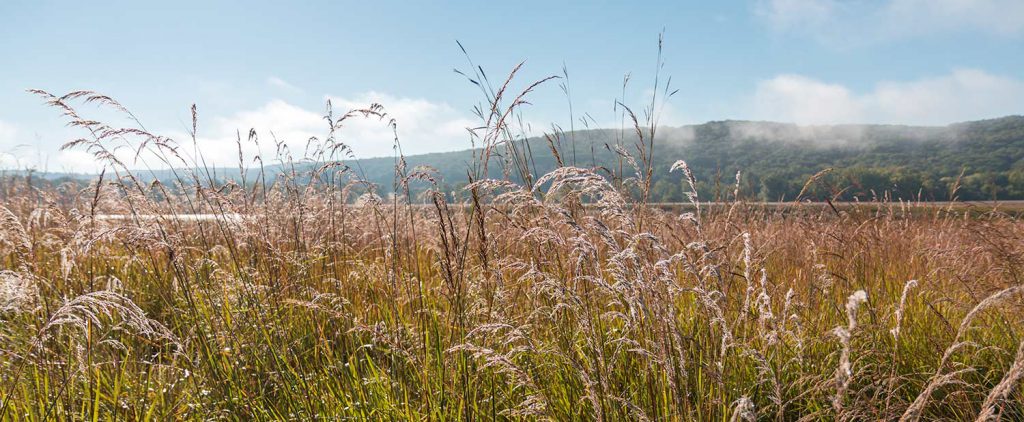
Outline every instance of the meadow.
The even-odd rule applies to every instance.
[[[113,99],[87,91],[58,95],[35,91],[87,136],[65,146],[91,152],[107,169],[87,186],[34,184],[22,176],[2,181],[0,304],[0,420],[987,420],[1024,418],[1020,386],[1024,371],[1020,276],[1024,266],[1024,226],[1013,213],[893,201],[833,206],[802,201],[766,206],[742,196],[738,187],[712,207],[691,188],[687,206],[668,209],[648,205],[657,120],[623,112],[630,125],[617,148],[620,168],[607,171],[564,164],[547,174],[530,174],[527,154],[509,127],[533,83],[512,96],[508,81],[488,93],[464,190],[443,192],[431,168],[406,168],[397,136],[393,195],[381,195],[345,163],[350,153],[342,138],[347,119],[372,118],[393,126],[382,105],[326,117],[326,135],[310,141],[302,155],[272,166],[240,152],[239,165],[260,168],[256,179],[223,180],[182,152],[193,146],[147,132],[142,125],[114,126],[83,116],[81,106],[97,106],[139,122]],[[174,169],[173,181],[147,179],[115,150],[122,143]],[[685,160],[670,169],[697,185]],[[238,142],[259,142],[252,131]],[[279,157],[292,155],[278,143]],[[193,143],[198,119],[193,107]]]

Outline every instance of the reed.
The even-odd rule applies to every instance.
[[[407,168],[397,136],[393,195],[383,197],[351,164],[351,149],[340,140],[346,120],[365,118],[396,127],[383,104],[325,116],[330,130],[298,156],[278,141],[278,165],[243,154],[243,143],[260,143],[254,131],[239,137],[239,166],[256,168],[238,180],[224,180],[173,140],[148,132],[127,109],[109,97],[83,90],[60,96],[33,90],[87,135],[65,146],[89,151],[107,167],[89,186],[30,186],[5,180],[0,215],[0,400],[0,420],[423,419],[500,420],[711,420],[1020,419],[1022,366],[1020,277],[1024,255],[1024,226],[1012,216],[991,212],[978,216],[911,203],[874,202],[839,209],[798,203],[773,209],[740,199],[738,184],[729,207],[709,207],[697,196],[694,177],[683,160],[671,168],[685,174],[691,206],[681,215],[647,206],[656,117],[643,121],[622,105],[624,119],[633,121],[636,143],[617,142],[619,169],[588,167],[554,135],[548,141],[562,165],[548,174],[531,174],[529,147],[510,126],[529,93],[545,80],[516,88],[515,69],[496,90],[476,65],[466,76],[486,94],[466,189],[442,193],[440,177],[431,168]],[[85,117],[82,105],[97,106],[127,117],[127,128]],[[126,164],[122,147],[129,146],[137,162],[173,167],[173,178],[155,179],[155,171]],[[648,116],[658,115],[660,97],[672,94],[660,80]],[[193,107],[193,143],[199,116]]]

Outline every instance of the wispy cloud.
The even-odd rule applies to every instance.
[[[883,81],[867,92],[858,93],[841,84],[830,83],[799,75],[782,75],[760,82],[751,100],[753,118],[807,124],[859,123],[944,124],[960,121],[993,117],[1024,112],[1024,81],[973,69],[958,69],[946,75],[910,81]]]
[[[761,0],[756,3],[754,10],[757,16],[765,21],[773,28],[779,30],[792,30],[800,28],[819,28],[835,18],[840,5],[835,0]]]
[[[473,126],[473,121],[447,104],[424,99],[403,97],[377,92],[368,92],[350,97],[326,96],[325,101],[330,100],[336,117],[352,109],[366,108],[373,104],[381,104],[387,114],[387,118],[357,116],[347,120],[335,136],[342,142],[350,146],[355,155],[360,158],[388,156],[393,153],[394,132],[389,126],[390,118],[395,120],[397,132],[405,154],[456,150],[470,147],[466,127]],[[330,128],[324,118],[325,108],[313,109],[298,106],[281,99],[275,99],[257,108],[239,111],[229,115],[211,118],[206,130],[200,130],[198,142],[205,160],[218,166],[237,166],[238,146],[236,140],[239,132],[244,139],[250,129],[255,129],[260,141],[260,150],[243,142],[244,152],[249,159],[257,153],[269,162],[275,155],[274,141],[279,141],[287,144],[294,158],[301,157],[310,137],[324,138]],[[186,140],[189,136],[177,132],[175,139]]]
[[[299,93],[304,91],[297,86],[290,83],[280,78],[275,76],[271,76],[266,79],[267,84],[277,89],[293,93]]]
[[[893,34],[909,34],[968,29],[1006,36],[1024,36],[1024,2],[1017,0],[891,0],[882,11],[882,15],[888,21],[884,23]]]
[[[897,38],[919,36],[952,31],[973,31],[1004,37],[1015,37],[1024,36],[1024,2],[1017,0],[894,0],[859,2],[845,2],[837,0],[758,0],[753,7],[754,14],[772,29],[784,33],[811,36],[826,44],[846,45],[867,44]]]

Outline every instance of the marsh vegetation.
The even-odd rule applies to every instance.
[[[182,152],[193,147],[151,133],[113,99],[87,91],[58,95],[35,91],[87,136],[65,146],[90,151],[106,168],[90,185],[33,185],[18,177],[2,184],[0,306],[0,420],[104,419],[151,420],[535,420],[979,420],[1024,418],[1019,388],[1024,369],[1021,304],[1024,226],[1012,215],[876,199],[841,207],[804,203],[826,174],[811,176],[789,206],[765,208],[730,182],[711,208],[687,162],[678,161],[668,170],[685,181],[687,210],[668,210],[650,206],[660,95],[639,116],[621,105],[627,135],[613,141],[617,167],[600,169],[569,163],[565,144],[552,136],[549,146],[559,165],[544,174],[531,173],[530,152],[510,124],[535,83],[514,90],[514,77],[492,88],[482,74],[468,74],[485,95],[464,188],[446,192],[433,168],[407,166],[396,136],[392,195],[384,195],[353,166],[343,132],[348,119],[372,119],[394,126],[382,105],[325,115],[325,136],[310,141],[301,155],[276,144],[281,162],[270,170],[261,157],[241,156],[238,180],[215,179],[201,161]],[[123,143],[152,162],[174,169],[172,183],[145,177],[115,149]],[[115,127],[84,116],[83,104],[121,113],[133,124]],[[260,142],[252,131],[238,142]],[[200,120],[193,107],[193,137]],[[672,93],[657,82],[655,92]]]

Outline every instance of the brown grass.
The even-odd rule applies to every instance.
[[[0,281],[0,419],[273,419],[826,420],[1021,419],[1021,279],[1024,227],[1017,219],[994,212],[969,216],[952,209],[885,203],[839,208],[801,204],[771,208],[734,199],[729,207],[706,207],[693,189],[690,208],[679,214],[646,206],[655,116],[635,124],[640,143],[616,146],[625,167],[609,176],[569,163],[546,175],[529,175],[527,147],[507,126],[534,83],[511,96],[512,77],[495,91],[479,76],[468,76],[489,95],[477,131],[480,149],[466,190],[440,193],[438,176],[429,168],[406,169],[404,158],[396,156],[395,196],[386,197],[346,164],[349,152],[334,134],[350,118],[370,118],[395,127],[381,104],[328,118],[331,132],[312,142],[306,157],[268,168],[260,157],[258,180],[218,181],[203,164],[182,157],[175,142],[135,126],[121,129],[82,117],[76,106],[96,103],[138,120],[113,99],[86,91],[60,96],[35,91],[89,135],[66,146],[91,151],[107,168],[90,186],[27,186],[24,179],[3,180],[0,230],[4,270]],[[156,181],[129,166],[116,150],[123,143],[145,160],[158,160],[175,168],[173,180]],[[487,179],[489,160],[500,153],[505,179]],[[176,215],[213,214],[225,217],[191,222]],[[417,183],[429,190],[425,198],[409,194]],[[682,160],[676,166],[694,186],[693,176]]]

